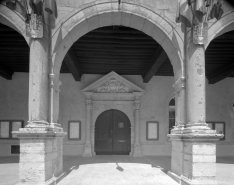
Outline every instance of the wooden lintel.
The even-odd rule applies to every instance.
[[[227,65],[224,67],[216,71],[212,74],[208,76],[209,85],[210,84],[214,84],[226,78],[227,77],[234,75],[234,63],[229,63],[231,64]]]
[[[77,58],[72,48],[67,52],[67,53],[64,59],[64,61],[69,70],[72,74],[74,78],[76,81],[80,81],[81,80],[82,72],[81,67],[78,62]]]
[[[148,83],[150,80],[155,74],[161,66],[167,59],[168,61],[168,59],[167,55],[163,49],[164,48],[158,48],[155,53],[151,60],[150,64],[148,66],[143,75],[142,75],[144,83]]]
[[[15,71],[13,71],[9,69],[4,66],[0,65],[0,76],[8,80],[12,80],[12,76],[14,72]]]

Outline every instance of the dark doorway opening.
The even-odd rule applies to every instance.
[[[128,118],[123,112],[116,110],[109,110],[104,112],[97,118],[95,126],[95,151],[97,155],[129,155],[131,149],[130,136],[130,122]]]

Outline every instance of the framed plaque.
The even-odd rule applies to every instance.
[[[224,136],[224,137],[219,140],[225,140],[225,126],[225,122],[207,122],[209,128],[213,129],[211,130],[216,130],[216,133],[219,134],[223,134]]]
[[[21,120],[0,120],[0,139],[17,139],[17,137],[12,134],[12,131],[19,131],[20,128],[23,128],[23,121]]]
[[[69,121],[68,126],[68,139],[73,140],[80,140],[81,138],[81,122],[79,121]]]
[[[157,122],[152,121],[148,121],[146,124],[146,139],[149,140],[158,140],[159,130],[159,123]]]
[[[10,138],[10,121],[0,121],[0,138]]]
[[[12,121],[12,131],[19,131],[19,129],[23,127],[23,122],[21,121]],[[12,138],[18,138],[16,136],[12,135]]]
[[[213,127],[213,123],[207,123],[209,128],[213,130],[214,128]]]
[[[224,136],[222,139],[223,141],[225,138],[225,125],[224,123],[217,123],[219,122],[215,123],[215,127],[216,133],[221,134],[223,134]]]

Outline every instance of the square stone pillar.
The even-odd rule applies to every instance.
[[[18,131],[12,133],[17,136],[20,140],[20,153],[19,172],[19,176],[20,182],[16,185],[33,185],[31,184],[46,185],[54,184],[65,174],[63,171],[63,138],[65,134],[62,130],[62,128],[58,128],[52,127],[48,126],[39,128],[31,127],[23,128]]]
[[[216,141],[223,136],[219,134],[185,134],[184,136],[183,134],[184,149],[183,172],[181,179],[181,184],[184,185],[218,185],[217,181],[216,180]]]

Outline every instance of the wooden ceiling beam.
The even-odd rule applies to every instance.
[[[0,65],[0,76],[8,80],[12,80],[12,76],[14,72],[14,71],[11,70],[4,66]]]
[[[216,71],[210,75],[208,77],[209,84],[214,84],[230,76],[234,75],[234,63],[231,63],[222,68]]]
[[[159,49],[157,49],[153,57],[152,58],[150,63],[142,76],[143,77],[143,81],[144,83],[148,83],[150,80],[155,74],[159,69],[163,63],[167,60],[168,60],[167,54],[165,52],[161,46]]]
[[[81,81],[81,77],[83,73],[82,72],[81,66],[80,66],[77,58],[72,48],[70,48],[70,49],[67,53],[64,59],[64,61],[67,67],[72,74],[75,80],[77,81]]]

